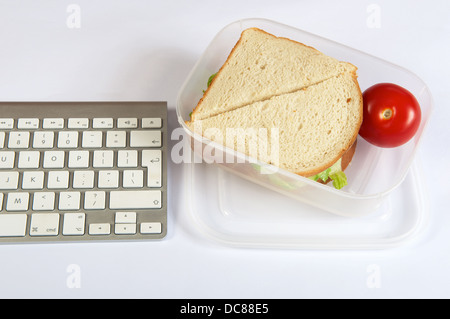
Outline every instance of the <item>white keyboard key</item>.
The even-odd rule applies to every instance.
[[[157,222],[144,222],[146,223],[141,223],[140,228],[140,233],[143,234],[160,234],[162,230],[162,226],[161,223]]]
[[[54,132],[53,132],[37,131],[39,132],[34,132],[33,137],[33,148],[44,149],[46,149],[53,148],[54,142]]]
[[[110,170],[106,171],[99,171],[98,178],[98,188],[117,188],[119,185],[119,171],[115,170]]]
[[[162,187],[162,154],[161,150],[142,150],[142,167],[147,167],[147,187]]]
[[[51,171],[48,173],[48,177],[47,188],[50,189],[67,189],[69,185],[69,172],[67,171]]]
[[[96,129],[102,128],[105,129],[113,128],[113,118],[94,118],[93,121],[93,128]]]
[[[28,210],[29,198],[29,193],[21,192],[19,193],[9,193],[7,199],[6,207],[6,211],[26,211]]]
[[[15,156],[15,152],[11,151],[4,151],[0,152],[0,169],[7,169],[14,168]]]
[[[94,151],[93,166],[95,168],[112,168],[114,164],[114,153],[111,149],[111,151]]]
[[[0,132],[0,148],[4,148],[4,145],[6,133],[4,132]]]
[[[45,151],[44,154],[43,168],[62,168],[64,167],[65,159],[65,152],[63,151]]]
[[[89,225],[89,235],[109,235],[111,232],[111,225],[106,223],[94,223]]]
[[[115,223],[118,224],[135,224],[137,220],[137,216],[135,212],[117,212],[115,215]]]
[[[42,189],[44,185],[44,172],[39,170],[40,171],[24,171],[23,173],[22,184],[22,188],[28,190],[33,190]]]
[[[84,235],[85,231],[85,221],[86,217],[84,213],[68,213],[64,214],[62,234],[66,236],[79,236]]]
[[[161,208],[161,192],[152,190],[138,190],[134,191],[110,191],[110,209],[124,210],[125,209],[154,209]]]
[[[80,200],[81,196],[80,192],[61,192],[59,198],[59,202],[58,209],[66,211],[67,210],[79,210],[80,208]]]
[[[0,190],[15,190],[18,188],[19,174],[20,173],[13,171],[0,172]]]
[[[43,128],[46,129],[60,129],[64,128],[64,119],[62,118],[44,118],[43,123]]]
[[[3,193],[0,193],[0,211],[2,211],[3,203],[3,199],[4,197]]]
[[[10,118],[1,118],[0,121],[0,129],[5,129],[10,130],[8,129],[13,129],[14,125],[14,119]]]
[[[39,168],[40,164],[40,152],[38,151],[21,151],[19,153],[18,168],[26,168],[30,169],[35,168]]]
[[[89,166],[89,151],[71,151],[69,152],[69,156],[68,167],[71,168],[88,168]]]
[[[30,132],[20,132],[16,131],[14,132],[10,132],[9,135],[8,148],[25,149],[29,147]]]
[[[69,118],[68,121],[68,128],[71,129],[85,129],[89,127],[89,119],[87,118]]]
[[[115,227],[115,234],[118,235],[131,235],[136,234],[136,228],[137,230],[136,224],[116,224]]]
[[[59,232],[59,223],[60,215],[57,213],[35,213],[31,215],[30,236],[57,236]]]
[[[84,131],[82,135],[82,147],[85,148],[101,148],[103,143],[103,132],[101,131]]]
[[[130,146],[133,147],[161,147],[161,131],[131,131],[130,134]]]
[[[124,128],[137,128],[137,118],[119,118],[117,124],[117,126],[119,129]]]
[[[142,170],[125,170],[123,173],[123,187],[126,188],[142,188],[144,185],[143,181],[143,177],[144,175]]]
[[[87,191],[86,193],[85,191],[84,204],[84,209],[87,210],[102,210],[106,208],[106,193],[103,191]]]
[[[73,188],[76,189],[92,189],[94,186],[94,171],[90,170],[88,171],[76,171],[74,172],[73,181]]]
[[[78,132],[74,131],[62,131],[64,132],[59,132],[58,137],[58,148],[77,148],[78,146]]]
[[[119,152],[118,150],[118,155],[117,166],[122,168],[126,168],[137,167],[138,165],[138,152],[135,150],[120,150]]]
[[[33,197],[33,201],[32,210],[37,211],[53,211],[55,207],[55,193],[53,192],[35,192]]]
[[[24,237],[26,234],[27,218],[27,214],[2,214],[0,217],[0,237]]]
[[[35,118],[21,118],[19,119],[18,120],[18,129],[38,129],[39,127],[39,119]]]
[[[111,148],[121,148],[126,147],[126,131],[109,131],[107,132],[106,143],[106,147]]]
[[[162,122],[161,118],[143,118],[142,121],[142,128],[146,129],[147,128],[161,128],[162,126]]]

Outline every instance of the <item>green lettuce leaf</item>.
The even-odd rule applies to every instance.
[[[315,181],[321,180],[325,183],[329,178],[333,181],[333,185],[336,189],[340,189],[347,185],[347,178],[341,167],[341,160],[337,161],[334,165],[320,173],[309,178]]]

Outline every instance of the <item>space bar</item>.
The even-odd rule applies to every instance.
[[[110,191],[110,209],[156,209],[161,208],[161,191],[155,190],[147,190],[143,191]]]

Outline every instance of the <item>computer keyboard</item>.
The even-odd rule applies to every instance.
[[[110,240],[150,240],[163,238],[167,231],[167,102],[0,102],[0,243],[56,242],[61,241],[68,242]]]

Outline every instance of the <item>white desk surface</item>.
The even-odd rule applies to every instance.
[[[170,108],[170,125],[173,129],[177,124],[174,111],[177,93],[194,64],[215,34],[227,24],[243,18],[257,17],[275,20],[342,43],[400,65],[414,72],[428,84],[434,97],[435,111],[423,141],[420,153],[430,203],[431,217],[430,224],[421,235],[406,245],[382,251],[328,251],[260,250],[229,248],[203,238],[189,222],[183,204],[183,191],[180,180],[183,167],[169,163],[170,187],[169,234],[163,242],[26,245],[0,245],[0,298],[87,298],[91,297],[140,298],[405,298],[450,297],[450,213],[448,204],[450,172],[449,88],[448,75],[450,68],[450,3],[446,0],[421,1],[415,0],[390,1],[386,0],[303,1],[291,0],[212,1],[174,0],[157,1],[77,0],[71,1],[15,0],[0,0],[0,101],[83,100],[167,100]],[[80,9],[80,28],[68,28],[67,20],[72,11],[71,3]],[[367,284],[371,265],[378,265],[380,285],[374,288]],[[73,269],[77,270],[80,285],[71,288],[70,279]],[[375,25],[367,22],[375,7],[379,14]]]

